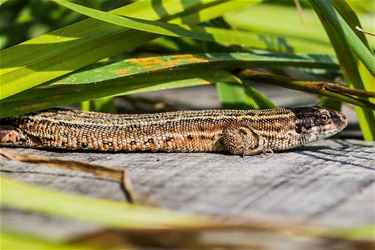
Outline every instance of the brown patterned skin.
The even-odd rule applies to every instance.
[[[232,154],[241,155],[253,155],[261,153],[285,150],[297,147],[312,141],[330,136],[342,130],[348,124],[345,116],[339,112],[315,107],[293,109],[283,108],[264,110],[217,110],[183,111],[151,114],[129,115],[120,115],[91,112],[81,112],[72,110],[56,109],[1,120],[0,145],[51,149],[84,150],[122,152],[136,151],[191,152],[218,152],[227,151]]]

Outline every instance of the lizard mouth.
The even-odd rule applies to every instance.
[[[348,123],[348,119],[347,118],[343,113],[335,111],[330,111],[331,118],[333,123],[336,127],[338,131],[337,132],[341,131],[342,130],[346,127]]]

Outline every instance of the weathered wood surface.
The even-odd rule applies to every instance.
[[[360,140],[338,139],[321,141],[289,152],[243,157],[221,154],[119,153],[115,154],[78,152],[70,153],[28,149],[13,149],[22,152],[26,152],[63,159],[72,159],[115,168],[128,170],[135,191],[160,207],[203,214],[238,218],[240,219],[253,218],[270,221],[284,221],[307,222],[336,228],[375,223],[375,143],[364,142]],[[126,200],[119,184],[87,174],[52,168],[0,158],[0,173],[16,180],[42,185],[49,188],[96,197],[120,200]],[[1,210],[1,227],[11,230],[31,232],[35,234],[60,239],[98,230],[99,226],[64,219],[60,219],[4,207]],[[173,95],[165,91],[163,96],[151,93],[140,97],[161,98],[181,109],[194,108],[217,108],[219,103],[206,100],[216,100],[216,95],[210,88],[190,89],[189,95],[175,90]],[[268,93],[265,87],[265,91],[270,97],[277,96],[276,103],[285,106],[292,106],[289,99],[279,91]],[[349,110],[350,122],[355,131],[345,134],[358,136],[358,125],[353,117],[353,112]],[[312,96],[298,93],[300,105],[313,100]],[[278,245],[280,249],[288,249],[292,245],[288,244],[283,248],[276,240],[272,245]],[[293,245],[297,250],[306,245],[300,242]],[[195,99],[193,106],[186,103]]]
[[[128,169],[135,190],[155,204],[165,208],[187,211],[208,215],[216,215],[239,218],[253,218],[275,220],[307,221],[321,225],[340,227],[375,223],[374,185],[375,181],[375,144],[354,140],[325,140],[293,151],[265,155],[244,157],[221,154],[129,153],[121,153],[113,154],[78,152],[66,154],[32,149],[17,149],[15,150],[64,159],[72,159],[119,169]],[[120,200],[125,199],[119,184],[86,174],[23,163],[2,158],[0,164],[0,169],[2,174],[23,182],[36,183],[50,188],[92,196]],[[51,234],[51,230],[58,235],[62,235],[80,232],[93,228],[86,226],[80,227],[75,224],[64,227],[60,227],[68,222],[59,221],[51,223],[45,218],[28,213],[19,212],[9,209],[2,209],[2,226],[26,229],[31,222],[30,229]],[[44,222],[50,227],[36,228],[35,224]],[[55,223],[56,228],[52,229]]]

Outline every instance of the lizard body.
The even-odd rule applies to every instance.
[[[0,145],[23,147],[55,149],[124,152],[134,151],[193,152],[218,152],[227,151],[232,154],[243,155],[254,155],[260,153],[285,150],[297,147],[316,140],[328,137],[341,131],[347,124],[347,119],[342,113],[335,111],[314,107],[294,108],[282,108],[263,110],[213,110],[183,111],[148,114],[109,114],[94,112],[84,112],[62,109],[54,109],[1,120],[0,125]]]

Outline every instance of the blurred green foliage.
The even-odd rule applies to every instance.
[[[0,6],[0,49],[6,48],[54,30],[87,18],[79,14],[63,7],[49,0],[8,0]],[[125,0],[120,1],[98,0],[77,0],[76,3],[84,5],[93,8],[107,11],[129,3],[131,1]]]
[[[79,14],[54,3],[49,0],[7,0],[0,7],[0,49],[3,49],[54,30],[76,22],[86,18]],[[135,1],[133,0],[123,0],[119,1],[105,0],[76,0],[75,3],[89,7],[106,11],[114,9]],[[375,14],[374,0],[348,0],[355,11],[364,14]],[[293,0],[265,0],[263,3],[275,6],[285,6],[294,8],[295,4]],[[305,9],[312,9],[307,0],[299,0],[300,5]],[[172,39],[173,40],[182,43],[181,39]],[[194,49],[198,48],[193,46]]]

